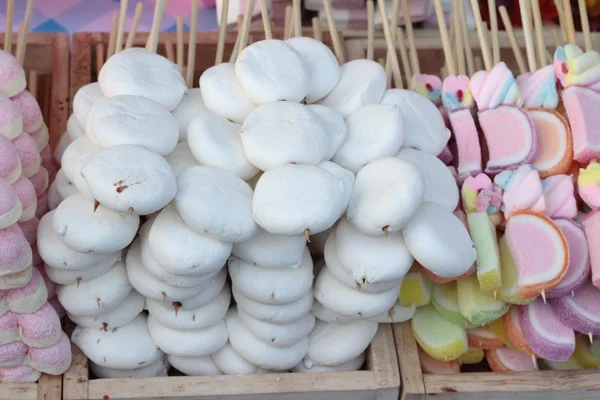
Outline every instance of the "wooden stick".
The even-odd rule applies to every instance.
[[[434,5],[438,23],[438,27],[440,34],[447,66],[448,73],[451,75],[456,75],[456,70],[449,38],[443,11],[442,5],[440,0],[434,0]]]
[[[225,45],[225,41],[227,29],[227,21],[229,10],[229,0],[223,0],[220,18],[220,23],[216,54],[215,61],[215,66],[223,62],[224,49]]]
[[[558,15],[560,28],[562,33],[563,42],[566,42],[567,40],[566,26],[567,24],[563,6],[561,0],[554,0],[554,4]]]
[[[407,87],[410,86],[411,77],[413,76],[410,66],[410,60],[406,49],[404,35],[403,31],[401,27],[396,27],[396,45],[399,50],[402,66],[407,84]]]
[[[385,60],[383,57],[379,57],[377,61],[381,66],[385,68],[386,61]]]
[[[536,66],[536,59],[534,51],[534,46],[532,29],[531,22],[531,9],[529,5],[527,0],[519,0],[520,9],[525,41],[526,52],[528,61],[529,72],[535,72],[537,67]]]
[[[374,21],[374,4],[373,0],[367,0],[368,27],[367,44],[367,52],[366,57],[369,61],[374,59],[374,36],[375,32]]]
[[[546,47],[544,41],[544,36],[543,27],[540,9],[539,0],[531,0],[531,9],[533,17],[535,31],[536,41],[537,54],[538,58],[538,64],[540,68],[546,65],[546,59],[545,55],[546,51]]]
[[[489,16],[490,22],[490,26],[492,42],[492,58],[494,65],[500,62],[500,51],[498,39],[498,24],[496,6],[496,0],[488,0]]]
[[[457,67],[457,71],[459,75],[464,75],[468,72],[466,70],[465,59],[465,55],[463,41],[463,35],[460,12],[460,2],[463,2],[465,0],[453,0],[453,25],[455,28],[456,39]]]
[[[183,20],[181,16],[177,16],[176,21],[176,35],[177,39],[176,48],[176,61],[179,66],[183,68],[185,66],[184,55],[184,33]]]
[[[114,12],[112,15],[111,28],[109,36],[109,41],[107,51],[107,59],[109,59],[115,52],[115,46],[117,34],[118,26],[118,13]]]
[[[578,0],[578,3],[581,23],[583,38],[584,36],[584,50],[587,52],[592,50],[592,46],[590,34],[590,28],[588,14],[585,0]]]
[[[317,17],[313,17],[312,20],[313,35],[316,40],[323,41],[322,33],[320,25],[319,20]]]
[[[567,39],[570,44],[576,44],[574,24],[573,15],[570,0],[563,0],[563,6],[565,18]]]
[[[151,52],[156,53],[158,45],[160,30],[160,25],[162,21],[163,16],[166,4],[166,0],[157,0],[155,8],[151,31],[147,43],[146,48]]]
[[[270,40],[274,37],[272,37],[271,24],[269,18],[267,3],[267,0],[260,0],[261,11],[261,15],[265,34],[265,39]]]
[[[4,51],[12,54],[12,43],[13,25],[13,21],[15,0],[8,0],[7,4],[6,13],[5,30],[5,34]]]
[[[138,2],[136,6],[132,23],[131,27],[129,31],[125,48],[128,49],[132,47],[134,42],[137,31],[138,26],[141,19],[142,14],[143,10],[143,2]]]
[[[392,41],[394,46],[392,51],[396,51],[396,37],[395,30],[398,25],[399,7],[399,0],[393,0],[392,5],[392,14],[390,18],[390,31],[392,35]],[[388,55],[386,59],[386,73],[392,70],[391,61],[392,63],[392,58]],[[407,85],[410,83],[407,81]]]
[[[255,0],[248,0],[246,12],[244,16],[242,31],[243,36],[241,38],[238,55],[244,50],[248,42],[249,30],[252,17],[252,13],[254,9],[255,4]]]
[[[283,40],[286,40],[290,38],[290,36],[289,32],[291,32],[292,26],[291,28],[292,20],[292,14],[293,10],[291,5],[287,5],[285,9],[284,25],[283,32]]]
[[[115,46],[115,54],[121,51],[123,46],[124,33],[125,27],[126,15],[127,17],[128,0],[121,0],[120,5],[119,21],[118,28],[117,36]]]
[[[471,46],[469,34],[466,22],[465,6],[464,1],[460,1],[459,4],[460,18],[460,22],[465,55],[467,64],[467,72],[468,76],[472,76],[475,72],[473,52]]]
[[[293,10],[294,32],[294,37],[298,37],[302,36],[302,32],[301,11],[301,0],[293,0]]]
[[[235,62],[236,59],[239,51],[239,48],[241,40],[243,23],[243,15],[238,15],[237,20],[237,34],[236,39],[229,61],[230,63]]]
[[[333,42],[334,52],[339,63],[342,64],[345,62],[342,45],[340,40],[339,33],[336,26],[335,21],[333,17],[331,4],[329,0],[323,0],[324,9],[326,16],[328,24],[329,31]]]
[[[96,74],[98,74],[102,68],[104,63],[104,44],[102,43],[97,43],[96,46]]]
[[[190,30],[189,35],[187,68],[186,83],[189,89],[193,87],[193,82],[195,69],[196,53],[197,26],[198,18],[198,14],[199,0],[192,0],[192,7],[190,19]]]
[[[29,31],[35,0],[28,0],[26,7],[25,16],[22,25],[22,32],[19,33],[18,41],[17,42],[16,57],[19,61],[21,65],[23,65],[27,44],[27,38]]]
[[[407,0],[400,0],[401,8],[402,6],[403,16],[406,32],[406,36],[408,41],[411,64],[412,74],[420,74],[420,68],[418,56],[415,41],[414,34],[410,12],[408,5]]]
[[[486,35],[481,17],[481,14],[479,6],[478,0],[470,0],[471,6],[472,8],[476,26],[482,52],[483,59],[486,70],[490,70],[493,66],[489,47],[488,46]]]
[[[167,59],[172,62],[175,63],[175,54],[173,42],[170,40],[166,40],[165,43],[165,50]]]
[[[450,43],[454,44],[456,39],[455,34],[456,34],[455,30],[455,26],[452,19],[451,21],[450,19],[450,25],[448,26],[447,27],[449,42]],[[456,66],[456,58],[457,60],[456,50],[455,46],[450,45],[450,48],[452,59],[455,63]],[[438,26],[438,30],[439,32],[439,28]],[[444,19],[445,21],[445,16]]]
[[[401,88],[403,87],[402,82],[400,69],[395,48],[390,27],[384,0],[378,0],[378,5],[382,18],[382,23],[388,51],[388,57],[391,57],[392,67],[392,71],[396,87]]]
[[[556,28],[551,30],[552,35],[554,42],[555,47],[557,48],[561,46],[563,42],[559,39],[558,30],[560,30]]]
[[[28,85],[28,90],[38,102],[39,103],[37,87],[38,87],[38,74],[36,70],[33,69],[29,71],[29,75],[27,83]]]
[[[500,6],[499,11],[513,51],[519,70],[521,74],[527,72],[527,68],[522,54],[521,49],[514,34],[513,28],[507,10],[505,6]]]
[[[474,59],[474,66],[476,71],[481,71],[483,68],[482,58],[479,56],[475,56]]]

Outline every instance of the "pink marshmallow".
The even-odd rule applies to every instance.
[[[589,247],[592,276],[592,282],[596,288],[600,288],[600,246],[596,245],[600,242],[600,209],[596,209],[588,214],[583,218],[583,224]]]
[[[46,302],[48,293],[41,274],[38,269],[33,268],[31,279],[28,284],[22,287],[5,291],[6,302],[10,311],[18,313],[33,313],[40,309]]]
[[[49,134],[48,127],[44,124],[42,124],[40,128],[39,128],[33,132],[30,133],[31,137],[33,138],[36,143],[38,150],[39,151],[40,151],[46,147],[49,143]]]
[[[27,221],[19,222],[18,224],[24,235],[25,235],[26,239],[30,245],[36,242],[37,238],[37,230],[39,223],[39,219],[35,216]]]
[[[546,201],[546,207],[545,214],[551,218],[562,218],[573,219],[577,214],[577,206],[574,191],[573,177],[569,175],[555,175],[547,178],[542,181],[542,187]]]
[[[9,311],[0,317],[0,343],[1,345],[17,341],[20,339],[18,323],[18,319],[16,314]]]
[[[41,196],[47,189],[49,185],[49,178],[48,171],[44,167],[40,167],[39,171],[35,174],[28,178],[33,185],[37,197]]]
[[[451,151],[448,146],[447,144],[442,151],[437,157],[446,165],[450,165],[452,163],[453,159],[453,155]]]
[[[22,175],[29,178],[39,171],[41,164],[41,158],[35,142],[29,134],[24,132],[16,138],[12,140],[12,142],[20,158],[22,170]]]
[[[29,220],[34,217],[37,207],[37,200],[35,192],[35,188],[28,178],[21,176],[17,181],[12,184],[13,188],[18,196],[22,206],[22,215],[20,219],[21,221],[25,221]]]
[[[40,154],[42,166],[48,170],[50,165],[54,165],[52,159],[52,154],[51,150],[50,145],[46,145],[43,149],[40,150]]]
[[[450,112],[449,117],[453,134],[455,138],[458,156],[458,167],[459,179],[462,180],[471,175],[476,175],[482,171],[482,162],[481,149],[478,132],[472,115],[470,109],[465,108]]]
[[[494,183],[502,187],[503,191],[502,202],[501,208],[504,213],[505,218],[508,219],[511,213],[520,210],[528,210],[543,213],[546,209],[546,204],[541,182],[538,171],[532,169],[530,165],[523,165],[513,171],[505,171],[501,173],[494,178]]]
[[[4,179],[0,178],[0,229],[6,228],[16,223],[21,218],[22,212],[22,206],[16,193],[12,186]]]
[[[26,89],[26,81],[24,69],[22,68],[21,64],[13,55],[8,52],[0,51],[0,75],[0,93],[1,93],[8,97],[13,97]]]
[[[37,205],[36,216],[39,218],[43,217],[43,216],[49,212],[48,196],[47,192],[43,192],[38,198],[37,196]]]
[[[22,271],[12,274],[0,276],[0,290],[5,290],[19,288],[25,286],[31,280],[33,267],[30,266]]]
[[[14,342],[5,344],[0,346],[0,367],[13,367],[22,365],[25,361],[25,358],[28,350],[28,346],[24,343],[20,341],[16,341]]]
[[[71,363],[72,357],[71,348],[71,344],[69,339],[64,332],[61,332],[60,339],[54,345],[44,348],[30,348],[27,357],[27,364],[37,370],[52,375],[61,375],[67,370]]]
[[[13,225],[10,227],[0,230],[0,276],[18,273],[31,266],[32,258],[31,248],[23,233],[17,225]]]
[[[586,163],[595,158],[600,158],[600,115],[598,110],[600,109],[600,94],[590,89],[576,86],[571,86],[563,91],[562,96],[563,102],[571,128],[573,143],[574,159],[581,163]]]
[[[0,136],[0,178],[7,180],[11,184],[15,182],[21,175],[22,169],[19,155],[15,147],[11,141],[3,136]]]
[[[19,107],[7,97],[1,94],[0,95],[0,110],[2,111],[0,114],[0,135],[5,137],[11,140],[20,135],[23,130],[23,119]]]
[[[62,319],[66,314],[66,312],[64,308],[60,303],[60,302],[57,297],[54,297],[48,300],[48,301],[50,305],[54,308],[58,316]]]
[[[0,368],[0,383],[21,382],[35,382],[41,377],[41,372],[34,369],[27,365],[20,365],[22,366]]]
[[[25,132],[32,133],[39,129],[43,124],[43,119],[41,110],[37,101],[33,95],[26,90],[13,97],[12,95],[11,100],[17,104],[21,111],[23,119],[23,128]]]
[[[47,274],[44,267],[44,263],[43,264],[35,266],[35,267],[40,273],[46,286],[49,300],[50,299],[54,298],[56,294],[56,283],[55,283],[51,280],[50,279]]]
[[[42,348],[54,345],[60,339],[61,331],[61,326],[59,317],[53,307],[47,301],[42,307],[35,312],[30,314],[17,314],[20,331],[21,341],[31,347],[38,348]]]

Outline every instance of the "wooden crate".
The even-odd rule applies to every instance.
[[[51,148],[55,147],[60,137],[65,130],[69,113],[69,35],[65,33],[29,33],[28,42],[24,62],[24,67],[28,83],[33,70],[37,73],[37,90],[35,94],[43,114],[44,120],[49,128]],[[4,33],[0,33],[0,42],[4,43]],[[16,33],[13,33],[13,42],[16,42]],[[15,53],[16,43],[14,43],[12,53]]]
[[[503,373],[483,372],[467,372],[451,375],[444,375],[422,374],[420,366],[417,344],[411,330],[410,321],[400,324],[395,324],[393,328],[401,376],[401,400],[541,400],[595,400],[600,399],[600,370],[547,371]]]
[[[64,375],[63,388],[63,400],[131,400],[135,399],[154,400],[328,400],[398,400],[400,380],[391,324],[382,324],[367,353],[366,369],[361,371],[334,373],[286,373],[239,376],[213,376],[201,377],[173,376],[157,378],[127,379],[89,379],[87,360],[77,347],[73,346],[73,364]]]

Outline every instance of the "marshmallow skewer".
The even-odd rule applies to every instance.
[[[448,69],[448,73],[451,75],[456,75],[456,70],[453,57],[452,52],[445,21],[442,6],[440,0],[434,0],[434,4],[440,33],[444,51],[445,58]]]
[[[13,23],[13,19],[15,0],[8,0],[7,3],[6,13],[5,30],[5,34],[4,51],[12,54],[12,45]]]
[[[165,43],[165,51],[167,59],[172,62],[175,62],[175,56],[174,49],[172,41],[168,40],[166,40]]]
[[[130,29],[128,35],[126,44],[124,49],[128,49],[132,47],[134,42],[137,31],[138,26],[142,15],[143,9],[143,3],[138,2],[135,9],[134,15]]]
[[[537,62],[540,68],[546,65],[546,48],[544,42],[542,21],[540,9],[539,0],[531,0],[531,8],[533,19],[535,32],[536,44],[538,56]]]
[[[292,6],[288,4],[285,9],[284,25],[283,30],[283,40],[285,40],[289,39],[291,35],[292,25]]]
[[[221,13],[220,18],[220,22],[219,31],[215,61],[215,65],[220,65],[223,61],[223,56],[224,52],[225,40],[227,29],[227,18],[229,10],[229,0],[223,0]],[[177,27],[179,35],[179,23]],[[178,47],[178,56],[179,54],[179,45]],[[183,53],[183,49],[181,49],[181,53]],[[178,62],[179,64],[179,57]]]
[[[562,0],[565,19],[567,39],[568,42],[572,44],[576,44],[575,35],[575,31],[572,11],[571,4],[570,0]]]
[[[463,0],[453,0],[453,14],[454,16],[452,24],[454,28],[456,48],[457,70],[458,74],[462,75],[466,74],[465,55],[463,40],[463,33],[461,20],[460,3]]]
[[[410,77],[413,76],[411,69],[409,55],[408,57],[407,51],[405,45],[404,33],[402,27],[396,27],[396,36],[397,36],[396,40],[397,46],[399,50],[400,58],[405,77],[407,81],[407,86],[411,85],[410,84]]]
[[[240,41],[237,55],[239,55],[245,48],[248,42],[249,30],[251,21],[252,13],[256,0],[249,0],[247,4],[247,8],[244,17],[243,21]]]
[[[190,27],[188,49],[188,61],[187,68],[186,83],[188,88],[192,88],[193,84],[195,65],[196,44],[197,34],[198,10],[199,5],[197,0],[192,0],[192,7],[190,21]]]
[[[155,9],[151,31],[146,46],[147,50],[151,52],[156,53],[158,45],[160,30],[160,26],[163,16],[166,5],[166,0],[157,0],[156,4]]]
[[[390,31],[392,34],[392,43],[393,47],[387,52],[395,52],[397,43],[396,39],[395,30],[398,25],[399,5],[399,0],[393,0],[391,13],[390,24]],[[386,62],[385,67],[386,71],[386,75],[390,75],[392,72],[392,59],[390,54],[386,58]],[[404,74],[407,78],[407,85],[409,84],[408,75]],[[400,86],[396,87],[402,87],[402,84],[400,82]],[[395,84],[398,85],[398,83]]]
[[[566,42],[567,40],[566,25],[566,18],[564,13],[564,9],[562,4],[562,0],[554,0],[554,4],[557,11],[559,23],[560,28],[562,37],[562,42]]]
[[[96,71],[99,72],[104,64],[104,44],[99,42],[96,46]]]
[[[521,49],[516,39],[510,18],[508,14],[507,10],[505,6],[500,6],[499,9],[500,15],[504,25],[519,69],[520,74],[527,72],[527,70]]]
[[[294,37],[298,37],[302,36],[301,10],[301,1],[299,0],[293,0],[293,13],[294,33]]]

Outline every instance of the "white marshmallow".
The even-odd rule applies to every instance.
[[[139,314],[134,320],[116,330],[104,330],[76,327],[71,338],[72,342],[81,349],[84,354],[94,363],[103,367],[118,369],[134,370],[144,365],[148,366],[162,359],[164,354],[155,344],[149,333],[145,314]]]
[[[406,134],[404,143],[404,147],[410,147],[425,151],[436,156],[441,152],[448,142],[450,136],[450,132],[446,127],[441,114],[437,107],[427,98],[415,92],[401,89],[388,89],[381,100],[381,104],[393,104],[399,107],[403,110],[404,127]]]
[[[93,82],[82,87],[77,91],[73,99],[73,116],[81,129],[85,127],[88,112],[94,103],[104,97],[103,93],[98,82]]]
[[[222,268],[220,272],[213,277],[205,288],[194,296],[190,298],[177,302],[177,305],[180,310],[194,310],[203,307],[216,299],[222,292],[226,286],[229,287],[227,280],[228,273],[226,268]],[[168,304],[162,304],[174,313],[176,304]]]
[[[146,97],[157,102],[169,111],[174,110],[181,100],[187,89],[181,73],[181,68],[164,57],[141,48],[132,48],[120,52],[109,58],[99,72],[98,81],[101,89],[105,96],[110,97],[121,95],[134,95]]]
[[[304,317],[309,312],[313,302],[313,294],[309,291],[300,299],[292,303],[282,305],[266,304],[257,302],[246,297],[237,291],[234,286],[231,291],[238,307],[262,322],[268,322],[276,324],[285,324],[290,323]]]
[[[270,233],[259,227],[255,236],[246,241],[239,243],[233,244],[232,254],[237,257],[247,262],[256,264],[262,268],[297,268],[301,263],[303,254],[306,247],[306,240],[304,236],[291,236],[275,235]]]
[[[221,63],[206,70],[200,77],[200,88],[205,105],[208,110],[235,123],[242,124],[250,112],[256,107],[249,99],[240,84],[236,75],[234,63]]]
[[[135,240],[128,251],[126,259],[127,274],[132,286],[143,295],[148,298],[167,302],[182,301],[193,297],[203,290],[204,285],[200,286],[195,286],[187,288],[180,288],[171,286],[153,277],[146,269],[142,263],[141,256],[141,245],[139,240]],[[210,280],[206,282],[206,286],[210,286]]]
[[[246,360],[231,346],[230,342],[229,342],[211,356],[215,364],[224,374],[231,375],[250,375],[267,373],[268,371],[253,364]]]
[[[48,213],[41,218],[38,227],[38,234],[37,245],[40,256],[46,264],[53,268],[70,271],[87,269],[95,266],[107,259],[114,257],[114,254],[108,253],[101,254],[85,253],[78,252],[71,249],[64,244],[54,230],[52,224],[54,214],[55,210]]]
[[[86,133],[92,136],[100,146],[106,148],[119,145],[131,145],[140,146],[165,156],[172,152],[179,139],[179,130],[176,119],[159,104],[145,97],[129,95],[121,95],[99,100],[93,107],[94,111],[87,117],[91,131]]]
[[[403,114],[399,108],[393,105],[370,104],[360,108],[346,118],[348,132],[344,141],[332,160],[347,169],[355,173],[368,163],[379,158],[396,155],[400,149],[404,140]]]
[[[273,234],[288,235],[302,235],[307,229],[313,234],[319,233],[331,227],[344,212],[348,204],[348,191],[347,181],[318,166],[286,164],[266,171],[258,181],[252,202],[252,209],[254,218],[261,227]]]
[[[108,272],[96,278],[67,285],[59,285],[56,290],[56,294],[61,304],[69,314],[87,317],[96,317],[107,313],[119,307],[127,297],[131,291],[132,287],[128,279],[124,261],[116,262]]]
[[[68,146],[72,143],[72,140],[67,133],[68,132],[64,132],[61,136],[57,145],[53,152],[53,160],[55,160],[60,166],[64,152]]]
[[[391,309],[385,313],[371,318],[368,320],[378,323],[399,323],[411,320],[414,315],[416,308],[414,304],[410,306],[406,307],[401,305],[398,300]]]
[[[57,173],[53,184],[56,184],[56,189],[57,193],[61,200],[61,201],[67,198],[72,195],[79,193],[79,192],[73,183],[69,180],[65,174],[64,169],[60,168]]]
[[[148,316],[148,329],[156,345],[167,354],[184,357],[194,357],[207,356],[215,352],[224,346],[228,339],[228,331],[224,319],[216,324],[205,329],[191,330],[186,330],[172,329],[163,325],[151,314]]]
[[[459,194],[457,183],[449,169],[444,164],[441,160],[434,155],[423,151],[409,148],[403,148],[397,155],[397,157],[411,164],[420,170],[425,180],[426,187],[423,201],[433,202],[442,205],[451,211],[455,210],[458,204]]]
[[[329,172],[340,179],[342,183],[344,189],[343,194],[343,199],[347,199],[348,203],[352,193],[355,179],[355,175],[350,171],[333,162],[327,161],[323,161],[317,166]]]
[[[244,261],[234,256],[230,257],[228,263],[232,284],[241,294],[255,301],[267,304],[288,304],[297,301],[302,298],[305,293],[311,290],[313,277],[312,271],[313,265],[308,249],[305,248],[302,258],[302,264],[297,268],[264,268]]]
[[[225,316],[229,307],[231,296],[231,290],[227,284],[218,296],[211,302],[201,307],[191,310],[185,310],[178,307],[175,309],[173,304],[164,302],[161,300],[148,299],[146,304],[149,312],[159,323],[171,329],[184,330],[197,330],[206,329],[219,323]]]
[[[172,112],[172,114],[178,126],[179,132],[179,142],[187,140],[187,132],[189,124],[200,114],[208,111],[208,110],[203,100],[200,88],[192,88],[187,90],[187,91],[178,105]]]
[[[421,265],[435,274],[444,278],[456,278],[467,272],[475,260],[476,252],[466,227],[451,211],[435,203],[425,202],[418,209],[409,223],[405,226],[403,231],[406,243],[410,252]]]
[[[397,232],[405,226],[422,202],[425,190],[425,182],[422,174],[413,165],[394,157],[386,157],[371,162],[361,169],[357,174],[352,195],[348,206],[347,215],[348,220],[359,230],[365,234],[372,236],[384,236],[385,232]]]
[[[314,104],[306,106],[319,117],[327,133],[329,145],[327,150],[323,158],[325,160],[331,160],[342,144],[347,134],[347,126],[342,116],[336,111],[333,108],[318,104]]]
[[[389,310],[393,306],[396,301],[400,291],[400,285],[386,292],[374,294],[367,293],[350,288],[338,281],[328,268],[323,268],[320,273],[315,282],[314,297],[327,308],[336,313],[346,316],[351,316],[355,318],[368,318],[381,315]]]
[[[326,230],[317,234],[310,236],[311,241],[308,245],[312,255],[316,257],[322,257],[324,254],[324,249],[326,241],[329,236],[331,232],[335,230],[337,226],[337,220],[334,225]]]
[[[226,320],[231,345],[243,358],[256,365],[265,369],[280,370],[286,370],[291,368],[299,363],[307,352],[309,343],[308,337],[305,337],[292,346],[283,348],[270,345],[256,338],[252,334],[241,322],[237,312],[236,308],[232,308],[227,315]]]
[[[84,129],[84,125],[80,126],[76,118],[75,114],[72,114],[67,121],[67,129],[65,133],[72,141],[76,139],[85,135]],[[86,117],[87,119],[87,114]]]
[[[364,59],[350,61],[342,65],[340,78],[334,89],[325,97],[316,103],[329,106],[337,111],[345,118],[363,106],[370,104],[375,104],[380,103],[385,91],[386,85],[386,77],[385,70],[376,62]]]
[[[183,221],[193,229],[200,232],[205,232],[221,241],[234,243],[247,240],[255,234],[256,225],[252,217],[252,205],[253,191],[245,182],[231,172],[221,168],[209,166],[200,166],[188,169],[177,178],[178,192],[174,200],[175,206]]]
[[[306,95],[306,103],[312,103],[321,99],[331,92],[338,82],[341,75],[341,68],[333,52],[325,45],[321,41],[308,37],[296,37],[286,40],[286,41],[297,53],[303,62],[309,79],[308,84],[308,92]]]
[[[354,321],[355,317],[342,315],[331,310],[327,308],[317,301],[315,301],[311,309],[311,314],[315,316],[318,320],[329,323],[346,323]]]
[[[225,264],[231,252],[232,244],[221,242],[211,237],[198,232],[192,229],[183,222],[177,213],[174,206],[170,204],[159,213],[149,230],[147,243],[153,257],[163,270],[172,274],[184,276],[195,276],[212,275],[221,269]]]
[[[307,106],[291,102],[279,101],[260,106],[253,110],[244,122],[240,133],[244,151],[249,161],[261,170],[266,171],[277,166],[290,163],[316,165],[324,158],[329,146],[328,134],[320,118]]]
[[[259,105],[277,101],[285,101],[300,102],[307,96],[309,85],[309,78],[307,69],[299,55],[292,46],[281,40],[272,39],[259,41],[245,48],[239,55],[235,64],[235,71],[240,84],[252,103]]]
[[[57,187],[56,178],[50,185],[47,191],[48,199],[48,204],[49,210],[53,210],[56,209],[63,199],[60,196],[58,192]]]
[[[84,136],[75,140],[66,148],[61,161],[61,167],[67,179],[76,187],[77,191],[87,196],[91,196],[91,192],[85,180],[81,175],[81,171],[84,165],[96,155],[102,151],[102,148],[93,143],[87,136]]]
[[[336,231],[329,238],[325,246],[325,260],[333,273],[335,265],[341,265],[346,273],[350,275],[354,286],[359,285],[364,292],[379,292],[391,289],[385,284],[391,281],[399,285],[412,265],[414,260],[405,243],[402,233],[398,232],[388,234],[388,236],[374,237],[365,235],[352,226],[346,218],[342,218],[338,224]]]
[[[363,365],[365,361],[366,356],[364,352],[356,358],[341,364],[334,366],[324,366],[312,364],[312,368],[306,368],[302,362],[296,366],[291,370],[292,372],[307,373],[323,373],[340,372],[355,371],[360,370]]]
[[[144,310],[145,303],[146,299],[135,290],[131,290],[128,296],[123,300],[119,306],[112,310],[97,316],[80,316],[69,313],[67,313],[72,322],[80,326],[87,328],[109,330],[118,328],[129,323],[140,313]]]
[[[288,347],[297,343],[309,334],[312,330],[315,324],[315,318],[312,314],[308,313],[300,319],[288,324],[275,324],[261,321],[253,317],[241,309],[238,309],[238,314],[240,321],[253,335],[253,336],[274,347]]]
[[[189,148],[187,141],[184,141],[177,144],[174,150],[169,155],[163,156],[167,162],[171,167],[175,176],[178,177],[182,173],[188,169],[192,167],[200,165],[195,158]]]
[[[329,323],[318,321],[315,327],[309,336],[310,340],[309,350],[302,363],[306,368],[310,368],[314,365],[329,366],[334,366],[342,364],[359,357],[367,348],[371,341],[376,335],[378,328],[378,324],[373,322],[361,320],[343,324]]]
[[[114,264],[121,260],[122,255],[121,252],[110,253],[110,255],[96,264],[85,269],[77,270],[69,270],[53,268],[46,264],[44,267],[46,273],[52,282],[63,285],[67,285],[96,278],[102,275],[112,268]]]
[[[209,376],[222,375],[221,371],[219,370],[210,356],[190,357],[185,357],[170,355],[167,358],[171,365],[179,371],[189,376]]]
[[[249,162],[245,155],[240,134],[241,125],[233,123],[224,118],[209,112],[203,112],[189,124],[187,139],[190,150],[198,162],[203,165],[210,165],[223,168],[231,171],[242,179],[247,180],[253,177],[259,170]]]
[[[105,149],[91,158],[81,170],[81,174],[85,179],[94,198],[103,205],[115,211],[125,213],[134,213],[138,215],[147,215],[159,210],[171,201],[177,192],[177,185],[172,169],[163,157],[151,151],[141,147],[128,145],[122,145]]]
[[[135,378],[140,378],[163,377],[167,376],[169,364],[165,359],[162,358],[157,361],[148,365],[145,365],[140,368],[129,370],[110,368],[101,366],[89,360],[89,369],[97,378],[104,379]]]
[[[53,227],[60,240],[66,245],[75,251],[97,253],[108,253],[120,251],[131,243],[139,227],[139,216],[124,214],[115,212],[101,205],[94,211],[94,200],[78,193],[64,200],[57,208],[53,217]]]

